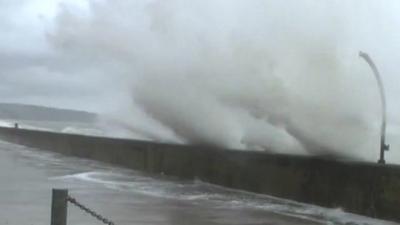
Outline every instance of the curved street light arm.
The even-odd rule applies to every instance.
[[[359,56],[365,60],[369,65],[373,71],[374,74],[377,81],[381,99],[382,113],[381,133],[380,154],[380,158],[378,162],[379,163],[384,164],[385,162],[384,156],[384,152],[389,150],[389,145],[386,145],[385,141],[387,117],[386,114],[386,102],[383,83],[379,72],[376,66],[368,54],[360,51]]]

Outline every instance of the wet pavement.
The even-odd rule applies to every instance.
[[[310,225],[315,224],[342,225],[396,224],[389,222],[377,220],[343,212],[339,209],[327,209],[263,195],[260,195],[228,189],[204,183],[200,181],[183,181],[161,176],[153,176],[92,161],[69,157],[33,149],[0,141],[0,224],[31,225],[39,225],[50,224],[50,212],[51,192],[52,188],[66,188],[70,190],[70,195],[111,220],[117,225],[239,225]],[[68,224],[81,225],[88,225],[103,224],[70,204],[68,210]]]

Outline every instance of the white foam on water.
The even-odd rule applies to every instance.
[[[350,224],[359,225],[394,225],[394,222],[384,221],[353,214],[345,212],[341,209],[330,209],[265,195],[251,193],[222,187],[198,181],[182,183],[178,181],[160,180],[156,178],[146,177],[139,174],[127,174],[115,172],[101,171],[91,171],[52,178],[55,179],[72,179],[99,184],[120,191],[125,191],[138,193],[154,197],[169,198],[190,201],[211,201],[223,207],[242,208],[253,208],[267,211],[283,215],[321,223],[336,225],[346,225]]]
[[[132,175],[119,173],[115,173],[106,171],[89,171],[91,172],[86,172],[50,178],[59,180],[68,179],[81,180],[86,182],[90,182],[102,185],[106,187],[114,189],[120,191],[126,191],[140,193],[148,196],[157,197],[178,199],[185,200],[206,199],[211,194],[203,193],[198,193],[180,192],[180,190],[190,188],[190,184],[181,184],[166,180],[162,181],[158,180],[154,178],[137,175]]]
[[[0,127],[13,127],[13,124],[9,122],[0,120]]]
[[[54,131],[53,129],[42,127],[36,126],[25,124],[19,124],[19,127],[22,129],[34,130],[43,131]]]
[[[272,196],[254,193],[222,187],[211,184],[204,183],[204,185],[208,185],[220,189],[234,193],[235,197],[242,196],[237,199],[233,199],[228,203],[235,207],[248,207],[261,209],[284,215],[305,219],[318,222],[323,222],[334,225],[382,225],[394,225],[398,223],[376,219],[343,211],[341,208],[326,208],[322,207],[280,198]],[[197,182],[201,183],[203,182],[199,181]]]
[[[105,136],[105,132],[99,129],[93,128],[85,128],[73,126],[68,126],[61,130],[62,133],[79,134],[85,135],[98,136]]]
[[[52,129],[45,127],[36,126],[30,125],[29,124],[18,121],[17,123],[18,123],[19,128],[24,129],[34,130],[45,131],[53,131]],[[11,128],[15,127],[15,123],[17,122],[13,122],[4,120],[0,120],[0,127],[6,127]]]
[[[59,132],[64,133],[77,134],[95,136],[107,136],[106,132],[102,129],[91,124],[77,124],[65,123],[59,122],[61,123],[46,121],[39,122],[37,121],[14,121],[0,120],[0,127],[4,127],[13,128],[15,127],[15,123],[18,123],[18,127],[22,129],[35,130],[42,131]]]

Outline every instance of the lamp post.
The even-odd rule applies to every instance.
[[[368,63],[372,70],[374,74],[377,81],[380,93],[381,100],[382,114],[381,132],[380,149],[380,159],[379,157],[378,163],[383,164],[385,164],[385,160],[384,156],[385,152],[389,150],[389,145],[385,144],[386,126],[386,102],[383,84],[381,77],[378,70],[376,66],[368,54],[360,51],[359,56],[365,60]]]

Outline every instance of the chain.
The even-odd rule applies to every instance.
[[[69,196],[68,195],[67,201],[68,201],[79,208],[92,216],[105,224],[110,225],[116,225],[113,222],[105,218],[99,214],[90,209],[77,201],[76,199]]]

